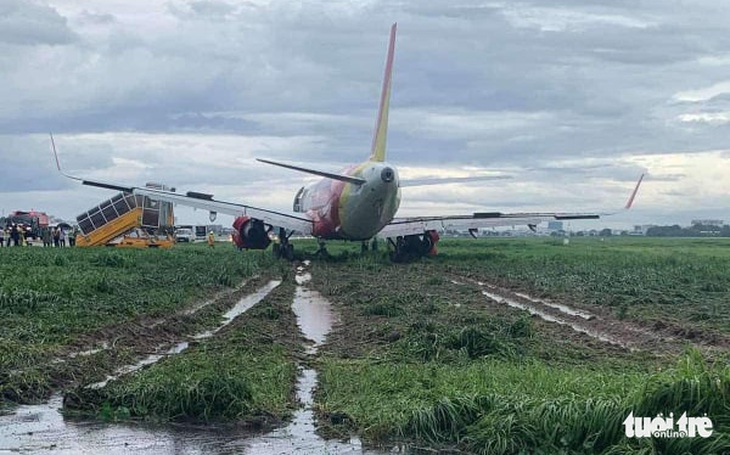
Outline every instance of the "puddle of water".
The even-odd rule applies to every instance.
[[[87,388],[94,389],[99,389],[104,387],[111,381],[123,376],[139,370],[145,367],[153,364],[165,357],[171,355],[179,354],[189,347],[189,342],[182,342],[175,345],[164,352],[156,354],[151,354],[144,359],[132,365],[123,366],[116,370],[114,374],[109,376],[103,381],[88,385]]]
[[[219,327],[215,329],[214,333],[218,331],[231,322],[237,317],[265,298],[270,292],[281,284],[281,280],[272,280],[252,294],[250,294],[241,299],[237,304],[223,315],[223,322]]]
[[[97,348],[92,349],[83,351],[76,352],[68,354],[68,358],[72,359],[78,357],[90,356],[104,351],[109,349],[109,344],[105,341]],[[60,360],[62,359],[57,359]]]
[[[539,303],[546,306],[556,309],[568,315],[580,317],[584,319],[589,320],[595,319],[595,316],[591,314],[577,310],[561,304],[551,302],[537,298],[535,298],[523,293],[515,292],[515,295],[525,299],[534,303]]]
[[[348,453],[382,455],[388,452],[362,451],[360,445],[349,445],[337,442],[328,442],[324,445],[310,444],[308,435],[314,434],[308,427],[297,425],[295,432],[278,435],[278,439],[272,439],[273,435],[252,439],[251,434],[241,430],[226,428],[201,429],[164,427],[145,424],[130,424],[87,422],[64,419],[59,410],[62,404],[61,395],[54,395],[50,401],[42,405],[20,406],[14,414],[0,417],[0,454],[13,453],[51,454],[58,455],[94,454],[125,455],[131,453],[139,454],[224,455],[243,454],[254,455],[261,454],[320,453],[343,454]],[[303,375],[309,381],[313,380],[311,376]]]
[[[546,321],[568,326],[572,328],[574,331],[582,333],[604,342],[626,348],[626,345],[611,337],[570,322],[566,321],[545,313],[531,306],[513,300],[497,294],[487,291],[482,291],[483,295],[484,295],[498,303],[504,303],[511,307],[527,311],[532,315],[537,316]]]
[[[364,454],[381,455],[390,452],[384,451],[364,450],[359,439],[354,437],[347,442],[325,440],[316,434],[313,406],[313,391],[317,384],[317,371],[306,368],[301,370],[296,387],[298,400],[303,407],[295,412],[291,423],[268,434],[249,440],[246,445],[247,452],[268,455],[283,455],[292,453],[303,454]],[[303,267],[299,267],[296,279],[297,284],[292,309],[297,318],[297,323],[305,337],[313,343],[307,347],[306,353],[314,355],[331,330],[334,320],[330,302],[323,298],[318,292],[309,290],[301,286],[312,278],[310,273],[303,273]]]
[[[347,443],[334,440],[324,440],[315,433],[314,414],[312,409],[313,399],[313,390],[317,383],[317,374],[315,370],[309,369],[303,369],[297,382],[297,397],[304,407],[296,412],[291,423],[285,427],[281,428],[261,437],[249,440],[246,445],[247,453],[270,455],[282,455],[294,453],[301,454],[371,454],[375,455],[389,453],[385,451],[364,450],[361,441],[355,437],[351,438]]]
[[[303,407],[296,412],[290,424],[264,435],[253,437],[250,432],[227,428],[198,429],[165,427],[146,424],[113,424],[64,420],[59,410],[62,406],[62,396],[56,395],[47,403],[41,405],[21,406],[12,414],[0,417],[0,454],[9,453],[95,454],[102,453],[111,455],[132,453],[141,454],[221,455],[236,454],[264,455],[307,454],[340,454],[385,455],[394,451],[364,449],[358,437],[345,442],[321,439],[315,432],[313,405],[313,392],[317,382],[317,372],[312,369],[303,369],[297,383],[297,396]],[[297,286],[293,307],[299,325],[306,338],[314,342],[308,352],[315,353],[332,327],[334,319],[329,302],[317,293]],[[268,295],[281,282],[273,281],[245,298],[225,314],[223,324],[213,331],[196,335],[199,339],[212,335]],[[166,356],[181,352],[188,347],[188,342],[182,342],[160,354],[153,354],[134,365],[125,367],[122,375],[151,364]],[[406,453],[403,448],[397,453]]]
[[[308,272],[304,273],[298,273],[295,277],[295,282],[300,286],[307,283],[307,282],[311,281],[312,275]]]
[[[325,340],[327,335],[331,329],[335,319],[329,302],[317,292],[309,290],[300,286],[296,287],[292,309],[297,318],[297,323],[305,337],[314,343],[306,350],[310,354],[316,353],[317,349]]]
[[[256,279],[259,275],[254,275],[249,279],[245,280],[240,284],[233,289],[221,292],[217,297],[212,299],[197,303],[182,312],[181,314],[186,315],[192,315],[220,299],[220,298],[233,293],[243,288],[252,279]]]

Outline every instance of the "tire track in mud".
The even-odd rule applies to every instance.
[[[125,326],[129,326],[131,331],[146,329],[151,329],[168,324],[174,324],[176,318],[192,317],[206,308],[227,299],[234,298],[245,289],[248,284],[258,280],[260,276],[256,275],[245,280],[236,287],[218,292],[209,299],[194,303],[187,308],[180,310],[169,316],[154,318],[141,316],[131,323],[124,323],[112,328],[105,328],[92,334],[81,337],[82,342],[77,342],[66,348],[66,352],[50,362],[56,364],[64,363],[68,360],[97,354],[114,348],[123,334],[114,332],[121,332]],[[141,334],[135,332],[135,336]],[[112,334],[116,336],[112,340]]]
[[[205,320],[225,312],[250,293],[265,280],[257,275],[245,280],[236,287],[218,292],[206,300],[189,305],[167,316],[157,317],[141,315],[130,321],[102,328],[78,337],[74,342],[60,348],[56,356],[46,360],[40,360],[26,367],[1,374],[0,379],[19,386],[12,388],[15,394],[4,398],[19,403],[37,402],[46,399],[54,392],[60,389],[101,381],[111,372],[136,371],[131,366],[141,361],[146,366],[168,355],[176,353],[176,345],[201,329],[210,327],[210,319],[206,325]],[[25,378],[26,374],[33,378],[40,374],[48,378],[48,385],[41,389],[29,389]]]
[[[630,322],[610,317],[604,313],[600,314],[581,309],[575,308],[565,304],[534,297],[522,292],[513,291],[488,283],[480,281],[464,276],[455,275],[451,283],[457,285],[468,283],[479,287],[483,295],[490,301],[524,311],[547,322],[569,327],[575,332],[584,334],[600,341],[632,351],[644,350],[656,353],[667,352],[680,352],[691,341],[668,334],[646,328]],[[707,343],[691,343],[704,350],[722,349],[722,347]]]
[[[281,280],[270,280],[269,282],[252,293],[245,296],[238,301],[235,305],[222,315],[222,320],[219,325],[213,329],[200,332],[187,338],[194,340],[201,340],[212,336],[221,330],[266,297],[272,291],[281,284]],[[134,364],[122,366],[104,380],[86,386],[89,388],[96,389],[104,387],[109,381],[116,380],[124,376],[156,363],[166,357],[178,354],[186,350],[190,345],[189,341],[179,341],[172,346],[168,348],[169,343],[164,343],[157,346],[152,354]]]
[[[249,440],[245,445],[246,453],[270,455],[277,455],[289,453],[337,453],[382,455],[383,452],[363,449],[361,441],[356,437],[351,437],[348,442],[324,439],[317,434],[314,413],[314,391],[318,383],[316,370],[307,364],[317,356],[318,349],[325,341],[337,319],[330,302],[318,292],[304,286],[313,278],[307,268],[310,262],[305,260],[302,266],[297,267],[295,278],[296,286],[292,309],[296,317],[298,326],[306,341],[306,358],[300,365],[300,372],[296,386],[296,395],[301,407],[295,411],[292,421],[286,426],[275,430],[260,437]]]
[[[224,453],[243,453],[252,430],[258,428],[259,420],[254,420],[252,427],[240,426],[161,426],[131,425],[125,422],[115,425],[92,420],[67,420],[58,411],[67,404],[68,396],[55,393],[48,402],[38,405],[20,406],[11,414],[0,417],[0,451],[58,453],[145,453],[154,454],[162,452],[199,453],[210,451]],[[207,342],[225,340],[247,323],[254,329],[249,331],[256,336],[263,334],[275,336],[277,332],[267,331],[258,332],[258,325],[250,322],[262,317],[259,304],[271,299],[275,300],[285,293],[289,296],[284,301],[286,305],[291,305],[291,296],[278,279],[256,284],[256,289],[248,289],[240,299],[224,313],[219,315],[221,322],[209,331],[187,336],[193,349],[195,339],[211,338]],[[291,325],[286,327],[286,335],[281,335],[283,343],[292,346],[300,342],[293,319],[289,318]],[[181,345],[186,341],[176,346],[182,352]],[[262,418],[270,418],[267,413]],[[74,398],[73,390],[70,396]]]

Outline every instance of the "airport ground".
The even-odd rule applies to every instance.
[[[329,244],[332,259],[291,264],[273,260],[269,252],[239,252],[229,246],[181,245],[171,250],[69,249],[12,248],[0,250],[0,311],[3,323],[0,339],[0,390],[4,412],[11,414],[16,404],[39,402],[61,392],[65,414],[110,421],[142,421],[266,430],[287,424],[297,408],[297,370],[314,369],[319,378],[312,406],[321,438],[345,438],[356,434],[369,445],[408,444],[412,450],[448,450],[472,453],[721,453],[730,449],[730,244],[724,239],[585,238],[564,245],[560,239],[442,240],[438,256],[409,264],[391,264],[383,251],[361,255],[359,244]],[[712,438],[628,439],[621,423],[630,413],[652,417],[660,412],[711,417],[715,429]],[[330,303],[335,316],[333,328],[318,352],[309,352],[292,308],[304,286]],[[316,251],[314,241],[298,243],[300,254]],[[251,307],[232,316],[230,311],[246,300]],[[312,281],[296,282],[304,267]]]

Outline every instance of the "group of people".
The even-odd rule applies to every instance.
[[[0,228],[0,247],[5,246],[10,247],[11,243],[15,246],[19,246],[23,245],[25,236],[23,231],[18,225],[12,224],[8,229],[4,228]]]
[[[56,227],[45,227],[41,229],[40,237],[44,247],[58,247],[75,246],[76,230],[67,231],[57,225]],[[13,224],[6,228],[0,227],[0,247],[5,246],[27,246],[26,232],[21,225]]]

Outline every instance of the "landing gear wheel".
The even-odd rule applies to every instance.
[[[294,248],[293,244],[291,244],[287,242],[287,243],[282,249],[282,256],[289,261],[293,261],[294,259]]]
[[[323,240],[319,240],[319,247],[316,253],[315,253],[317,257],[324,258],[330,257],[329,256],[329,254],[326,248],[326,244]]]
[[[400,236],[393,242],[390,238],[389,240],[394,249],[394,250],[390,252],[390,257],[391,261],[397,263],[404,262],[406,259],[406,254],[407,246],[404,237]]]
[[[279,241],[273,245],[272,250],[273,256],[278,259],[282,258],[290,261],[294,261],[294,246],[289,241],[289,235],[288,237],[285,228],[279,228],[278,237]]]
[[[428,233],[427,233],[423,235],[423,238],[421,244],[421,248],[420,255],[422,256],[426,256],[430,252],[433,247],[433,241]]]

